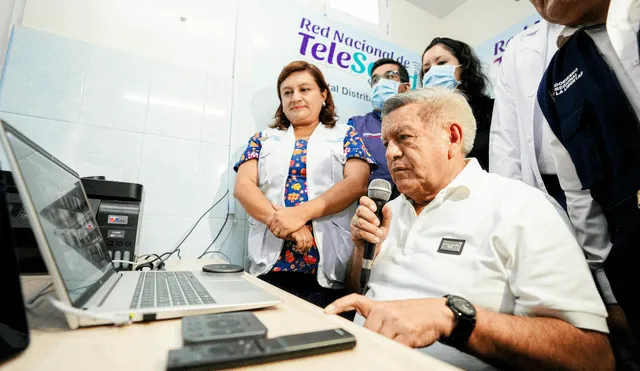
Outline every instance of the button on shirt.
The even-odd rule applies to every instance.
[[[564,319],[577,327],[607,333],[606,311],[585,261],[583,253],[572,232],[569,222],[555,206],[547,200],[542,192],[521,182],[484,172],[475,159],[470,159],[461,173],[424,208],[420,215],[416,215],[413,205],[404,195],[390,202],[393,216],[389,233],[373,266],[367,296],[375,300],[398,300],[416,298],[441,297],[449,293],[464,297],[476,306],[490,311],[525,316],[549,316]],[[448,346],[438,343],[423,349],[426,353],[465,369],[493,369],[488,364]],[[364,319],[358,315],[355,322],[363,323]]]

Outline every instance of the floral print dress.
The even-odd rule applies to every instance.
[[[308,140],[298,139],[295,144],[292,154],[284,194],[286,207],[295,207],[308,200],[306,171],[307,151]],[[273,272],[288,271],[316,274],[320,257],[316,243],[314,238],[313,245],[305,255],[297,251],[295,241],[286,240],[277,261],[272,269]],[[344,152],[347,158],[359,158],[375,166],[373,158],[366,148],[360,135],[351,127],[344,140]],[[247,148],[234,168],[235,172],[241,164],[252,159],[258,159],[260,155],[262,132],[258,132],[250,139]],[[313,233],[311,221],[305,226]]]

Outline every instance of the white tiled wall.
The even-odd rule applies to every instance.
[[[96,45],[108,47],[207,72],[222,71],[226,73],[232,71],[235,24],[239,0],[42,0],[26,0],[23,21],[24,26],[83,41]]]
[[[213,69],[209,71],[187,66],[181,66],[149,57],[90,44],[85,42],[24,27],[15,30],[0,94],[0,116],[75,170],[83,176],[104,175],[107,179],[144,184],[145,196],[140,253],[161,253],[174,247],[201,215],[228,192],[230,123],[232,70]],[[220,249],[235,263],[244,264],[246,245],[246,214],[231,215],[221,233],[228,209],[228,200],[224,199],[206,215],[181,247],[181,257],[186,258],[199,256],[219,233],[219,239],[211,249]]]
[[[9,0],[24,5],[23,27],[15,37],[0,97],[0,117],[15,125],[27,135],[84,176],[105,175],[108,179],[142,183],[146,189],[140,253],[163,252],[172,248],[201,214],[223,195],[234,179],[231,167],[240,154],[240,148],[257,128],[248,107],[236,110],[238,126],[231,129],[232,97],[253,81],[234,81],[235,34],[238,10],[244,0]],[[439,24],[432,16],[403,0],[389,1],[391,10],[390,40],[395,44],[419,50],[434,36]],[[207,214],[181,248],[182,257],[197,257],[218,233],[227,213],[228,202],[224,201]],[[246,213],[234,200],[235,217],[230,219],[213,248],[220,249],[236,263],[244,263],[246,252]],[[315,12],[324,11],[325,0],[272,0],[292,2]],[[270,85],[265,91],[265,99],[275,99]]]
[[[7,63],[7,67],[3,83],[3,90],[11,94],[3,94],[0,107],[3,111],[32,116],[71,122],[77,122],[79,114],[84,82],[91,48],[89,44],[83,43],[53,35],[43,33],[28,29],[21,29],[14,37]]]

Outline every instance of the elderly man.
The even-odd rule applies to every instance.
[[[606,312],[581,251],[567,221],[542,192],[523,183],[483,171],[475,159],[464,159],[474,143],[475,121],[471,109],[463,96],[455,91],[427,88],[392,97],[383,107],[383,139],[387,148],[386,157],[393,179],[402,195],[384,206],[382,222],[374,214],[375,204],[364,196],[350,227],[356,247],[349,266],[348,283],[353,290],[358,288],[364,241],[376,243],[376,254],[366,297],[353,295],[340,299],[326,308],[326,313],[338,313],[354,309],[360,314],[355,320],[368,328],[412,347],[426,347],[425,352],[465,369],[490,369],[494,367],[541,369],[613,369],[613,359],[607,336]]]

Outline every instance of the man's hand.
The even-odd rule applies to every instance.
[[[266,221],[267,226],[274,235],[279,238],[284,238],[299,230],[307,223],[308,219],[302,212],[302,210],[299,206],[293,207],[285,207],[275,204],[273,204],[275,211]]]
[[[376,216],[375,211],[377,210],[375,202],[366,196],[360,197],[360,205],[357,209],[355,214],[350,224],[350,229],[354,246],[359,249],[363,249],[365,241],[377,244],[375,254],[378,254],[381,244],[386,238],[388,234],[392,216],[391,209],[388,204],[383,207],[382,213],[383,219],[381,223]]]
[[[304,226],[287,237],[287,240],[291,240],[296,242],[295,250],[304,255],[313,247],[314,239],[313,235],[312,235],[310,226],[304,224]]]
[[[355,310],[366,319],[364,327],[410,347],[417,348],[429,346],[443,337],[448,337],[453,329],[455,321],[453,313],[446,305],[446,298],[413,299],[409,300],[375,302],[368,298],[357,294],[353,294],[337,300],[325,308],[325,314],[336,314],[348,311]]]

